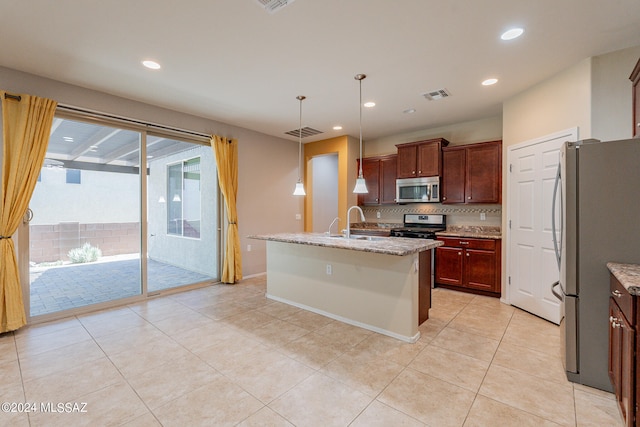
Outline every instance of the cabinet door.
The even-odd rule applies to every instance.
[[[380,204],[394,204],[396,199],[396,188],[397,166],[397,156],[391,156],[380,160]]]
[[[470,288],[493,292],[497,292],[496,285],[496,254],[494,251],[475,249],[466,249],[464,254],[465,260],[465,268],[466,286]]]
[[[358,195],[358,204],[379,204],[379,200],[380,188],[379,184],[380,180],[380,159],[369,159],[365,158],[362,163],[363,167],[363,173],[368,191],[368,193]]]
[[[456,203],[465,203],[465,149],[456,149],[442,152],[443,173],[442,176],[442,197],[441,199],[443,204]]]
[[[466,150],[466,180],[465,197],[467,203],[500,203],[501,199],[501,143],[485,143],[469,146]]]
[[[635,343],[635,332],[613,299],[610,297],[609,310],[609,321],[610,325],[609,330],[609,374],[625,425],[630,426],[634,425],[635,413],[635,398],[634,394],[635,374],[635,359],[634,355]]]
[[[417,146],[417,176],[423,177],[438,176],[440,175],[440,165],[441,161],[440,150],[440,142],[431,142],[429,143],[421,144]]]
[[[417,176],[416,172],[417,160],[417,150],[415,145],[411,146],[403,147],[398,147],[397,150],[398,159],[397,160],[397,178],[412,178]]]
[[[435,279],[436,283],[462,286],[463,280],[463,249],[443,246],[436,248],[436,252]]]
[[[614,326],[614,320],[620,315],[620,311],[612,298],[610,298],[609,303],[609,358],[608,363],[609,377],[616,395],[619,399],[621,388],[621,337],[621,330]]]

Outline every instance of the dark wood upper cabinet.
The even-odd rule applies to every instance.
[[[395,183],[397,171],[397,155],[387,155],[365,158],[363,160],[363,175],[368,189],[368,193],[358,195],[358,205],[366,205],[391,204],[395,203]]]
[[[632,133],[633,137],[640,137],[640,58],[634,68],[630,76],[630,80],[632,81],[633,117],[633,128]]]
[[[441,138],[426,140],[396,145],[398,154],[397,165],[397,178],[408,178],[421,177],[440,176],[442,173],[442,164],[441,149],[449,144],[448,140]]]
[[[442,203],[446,204],[461,203],[501,203],[502,181],[502,146],[501,141],[491,141],[481,143],[443,148],[442,153],[443,174],[442,185]]]

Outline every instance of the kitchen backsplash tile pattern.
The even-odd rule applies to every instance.
[[[468,226],[501,227],[502,221],[502,205],[462,205],[458,206],[454,205],[432,204],[405,204],[407,205],[369,206],[364,206],[363,209],[367,222],[392,223],[403,223],[404,214],[408,213],[431,214],[443,214],[447,216],[447,226]]]

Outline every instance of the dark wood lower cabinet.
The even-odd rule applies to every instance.
[[[445,245],[436,248],[435,261],[435,282],[438,286],[486,295],[499,297],[501,293],[501,240],[493,239],[459,238],[438,237]]]
[[[638,426],[637,405],[636,400],[638,396],[637,388],[640,384],[637,377],[638,369],[638,339],[636,335],[637,328],[636,311],[637,297],[630,295],[614,276],[611,276],[611,294],[609,306],[609,376],[611,380],[625,426]]]

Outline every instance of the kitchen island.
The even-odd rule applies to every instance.
[[[267,298],[289,304],[341,321],[409,342],[416,342],[420,335],[417,327],[427,319],[431,298],[431,265],[432,249],[443,244],[435,240],[388,237],[354,236],[350,239],[315,233],[282,233],[278,234],[248,236],[254,239],[267,240]]]

